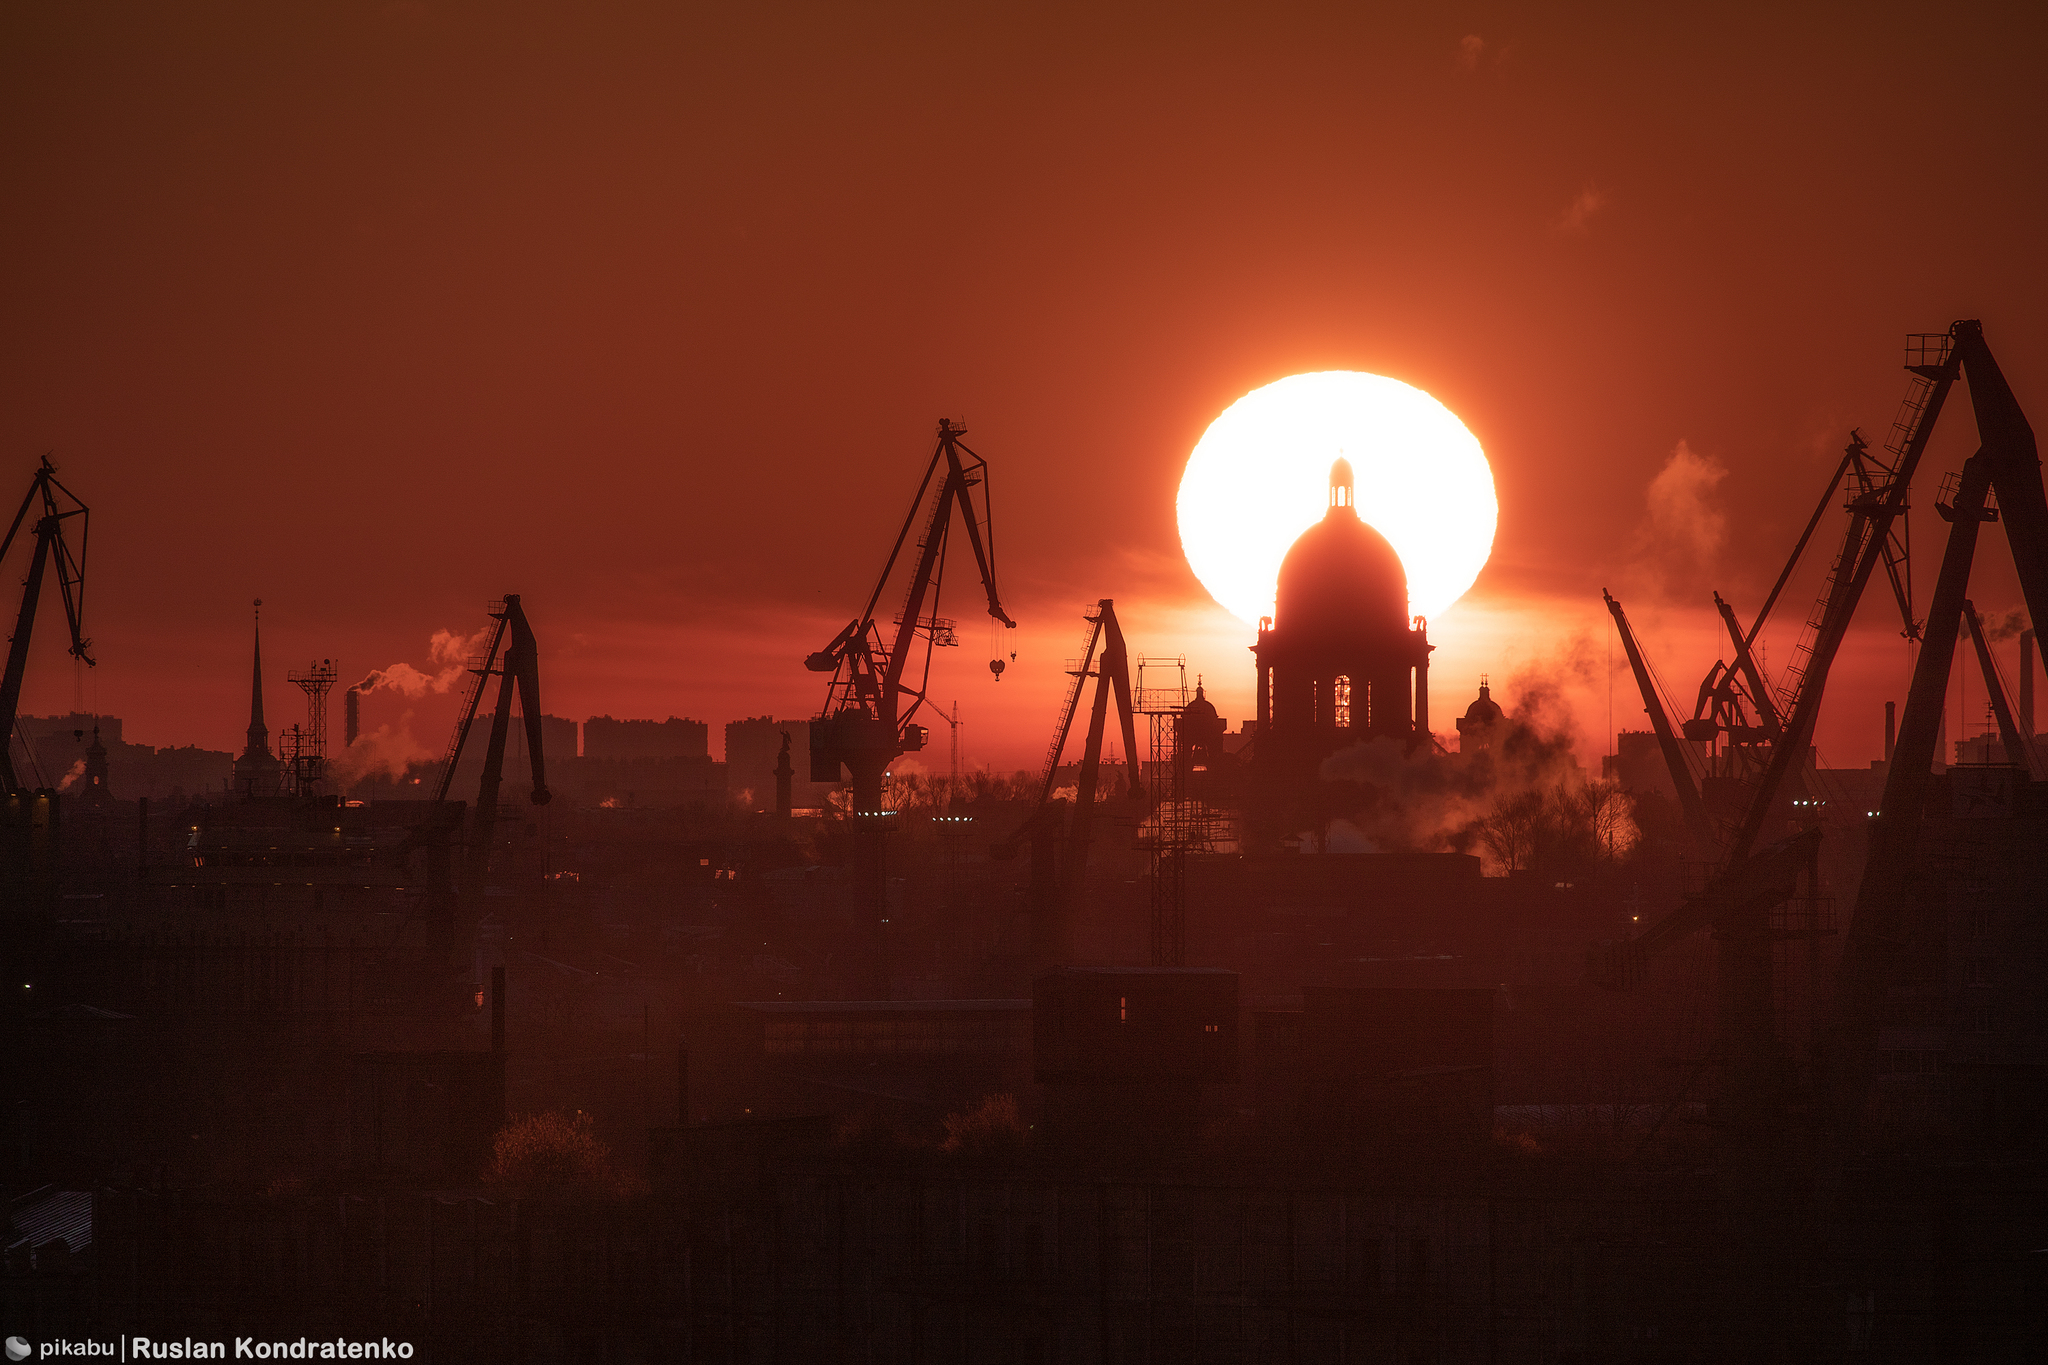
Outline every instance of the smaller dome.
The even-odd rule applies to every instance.
[[[1199,681],[1194,698],[1183,707],[1177,718],[1177,726],[1183,741],[1191,747],[1202,747],[1218,743],[1228,723],[1220,717],[1213,704],[1207,700]]]
[[[1503,708],[1491,699],[1489,686],[1483,675],[1477,697],[1471,704],[1464,715],[1456,721],[1456,727],[1461,733],[1491,728],[1504,718]]]

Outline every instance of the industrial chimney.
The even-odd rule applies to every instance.
[[[352,688],[345,693],[345,747],[352,746],[357,740],[360,730],[360,689]]]

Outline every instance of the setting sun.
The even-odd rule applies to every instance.
[[[1490,467],[1478,442],[1457,417],[1427,393],[1397,380],[1362,372],[1330,371],[1292,376],[1256,390],[1235,402],[1212,423],[1190,457],[1179,488],[1177,510],[1182,548],[1198,579],[1221,605],[1248,624],[1272,612],[1277,570],[1296,537],[1325,513],[1330,465],[1341,455],[1355,470],[1358,514],[1392,543],[1408,573],[1411,615],[1436,616],[1458,600],[1472,584],[1491,553],[1498,510]]]

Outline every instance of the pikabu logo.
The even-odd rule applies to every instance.
[[[55,1340],[42,1342],[32,1347],[31,1343],[18,1336],[10,1336],[7,1341],[7,1353],[10,1361],[23,1361],[34,1351],[38,1359],[92,1357],[112,1360],[118,1356],[119,1341],[81,1341]]]

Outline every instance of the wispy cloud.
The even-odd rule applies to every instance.
[[[1711,568],[1727,538],[1727,518],[1718,501],[1718,488],[1728,476],[1729,468],[1719,459],[1693,451],[1683,439],[1675,445],[1645,490],[1646,514],[1634,537],[1635,570],[1645,582],[1662,592],[1672,578],[1690,581],[1699,571]]]
[[[1580,191],[1554,222],[1554,230],[1562,235],[1583,235],[1590,230],[1591,221],[1606,209],[1610,202],[1610,196],[1603,190],[1590,185]]]

